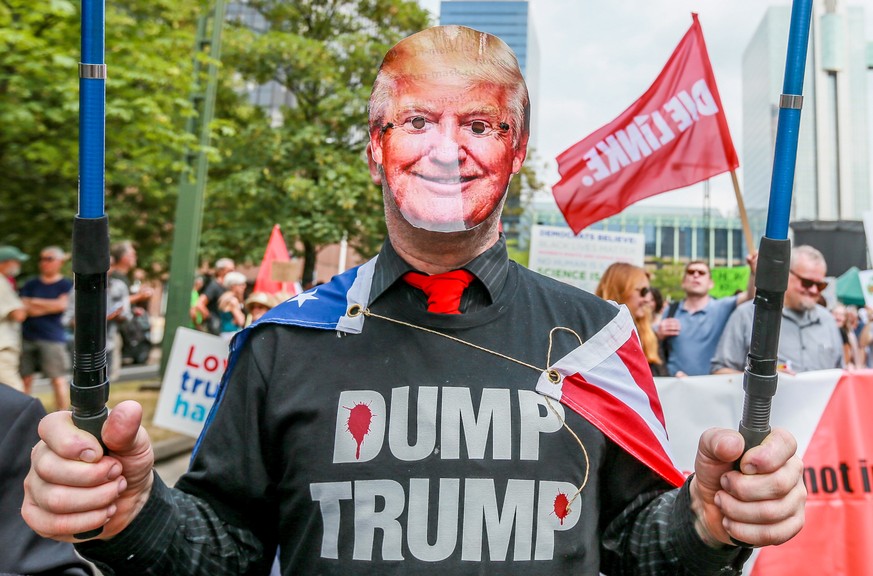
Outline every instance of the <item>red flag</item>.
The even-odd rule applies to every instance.
[[[616,214],[635,202],[654,195],[693,184],[738,167],[739,163],[729,132],[697,15],[692,13],[693,24],[673,53],[656,80],[644,95],[613,121],[562,153],[557,158],[561,180],[553,186],[553,194],[569,226],[577,233],[592,223]]]
[[[295,285],[288,276],[290,263],[289,254],[278,224],[274,226],[261,263],[254,287],[253,292],[264,292],[270,294],[278,294],[293,295],[297,293]],[[277,263],[289,263],[284,266],[273,266]]]

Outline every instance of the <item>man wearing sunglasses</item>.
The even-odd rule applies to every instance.
[[[709,293],[714,284],[708,264],[701,260],[693,260],[686,265],[681,286],[685,294],[685,298],[669,307],[657,330],[657,337],[663,341],[667,369],[670,375],[681,376],[705,375],[710,373],[710,362],[725,326],[736,307],[753,297],[755,292],[754,283],[757,255],[749,255],[747,259],[751,272],[746,290],[734,296],[718,299],[711,297]]]
[[[824,257],[817,249],[807,245],[801,245],[792,249],[788,285],[784,296],[778,354],[778,369],[790,373],[843,367],[842,342],[837,325],[829,311],[816,302],[829,283],[825,280],[827,267]],[[712,361],[712,373],[740,372],[744,370],[751,339],[754,308],[752,302],[739,307],[728,321]]]

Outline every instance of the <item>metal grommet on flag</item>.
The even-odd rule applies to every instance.
[[[562,380],[562,376],[557,370],[553,369],[548,369],[547,374],[548,378],[551,383],[556,385],[560,384]]]
[[[347,317],[354,318],[364,313],[363,307],[359,304],[353,304],[348,308]]]

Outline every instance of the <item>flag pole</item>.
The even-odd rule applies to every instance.
[[[755,247],[748,218],[735,169],[732,169],[730,172],[737,203],[739,213],[743,230],[744,238],[747,247],[750,252],[755,250],[754,245]]]
[[[744,373],[745,400],[739,430],[744,437],[746,450],[759,444],[770,432],[770,412],[777,385],[777,358],[784,294],[787,288],[790,265],[791,246],[787,237],[799,131],[803,83],[809,36],[812,0],[793,0],[784,80],[780,103],[766,231],[761,240],[757,265],[755,307],[750,348]]]
[[[105,90],[106,68],[104,61],[104,38],[105,12],[103,0],[83,0],[81,20],[81,61],[79,65],[79,207],[73,223],[72,247],[75,299],[75,319],[73,371],[70,387],[72,419],[76,426],[91,433],[101,441],[101,430],[108,414],[106,406],[109,390],[106,350],[107,314],[107,275],[109,267],[109,243],[108,220],[104,210],[105,124]],[[93,538],[102,532],[102,528],[75,535],[79,539]]]

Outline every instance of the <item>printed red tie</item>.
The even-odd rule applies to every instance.
[[[473,274],[465,270],[455,270],[444,273],[427,276],[416,272],[408,272],[402,277],[407,283],[423,291],[427,295],[429,312],[445,314],[461,314],[459,307],[463,291],[474,278]]]

